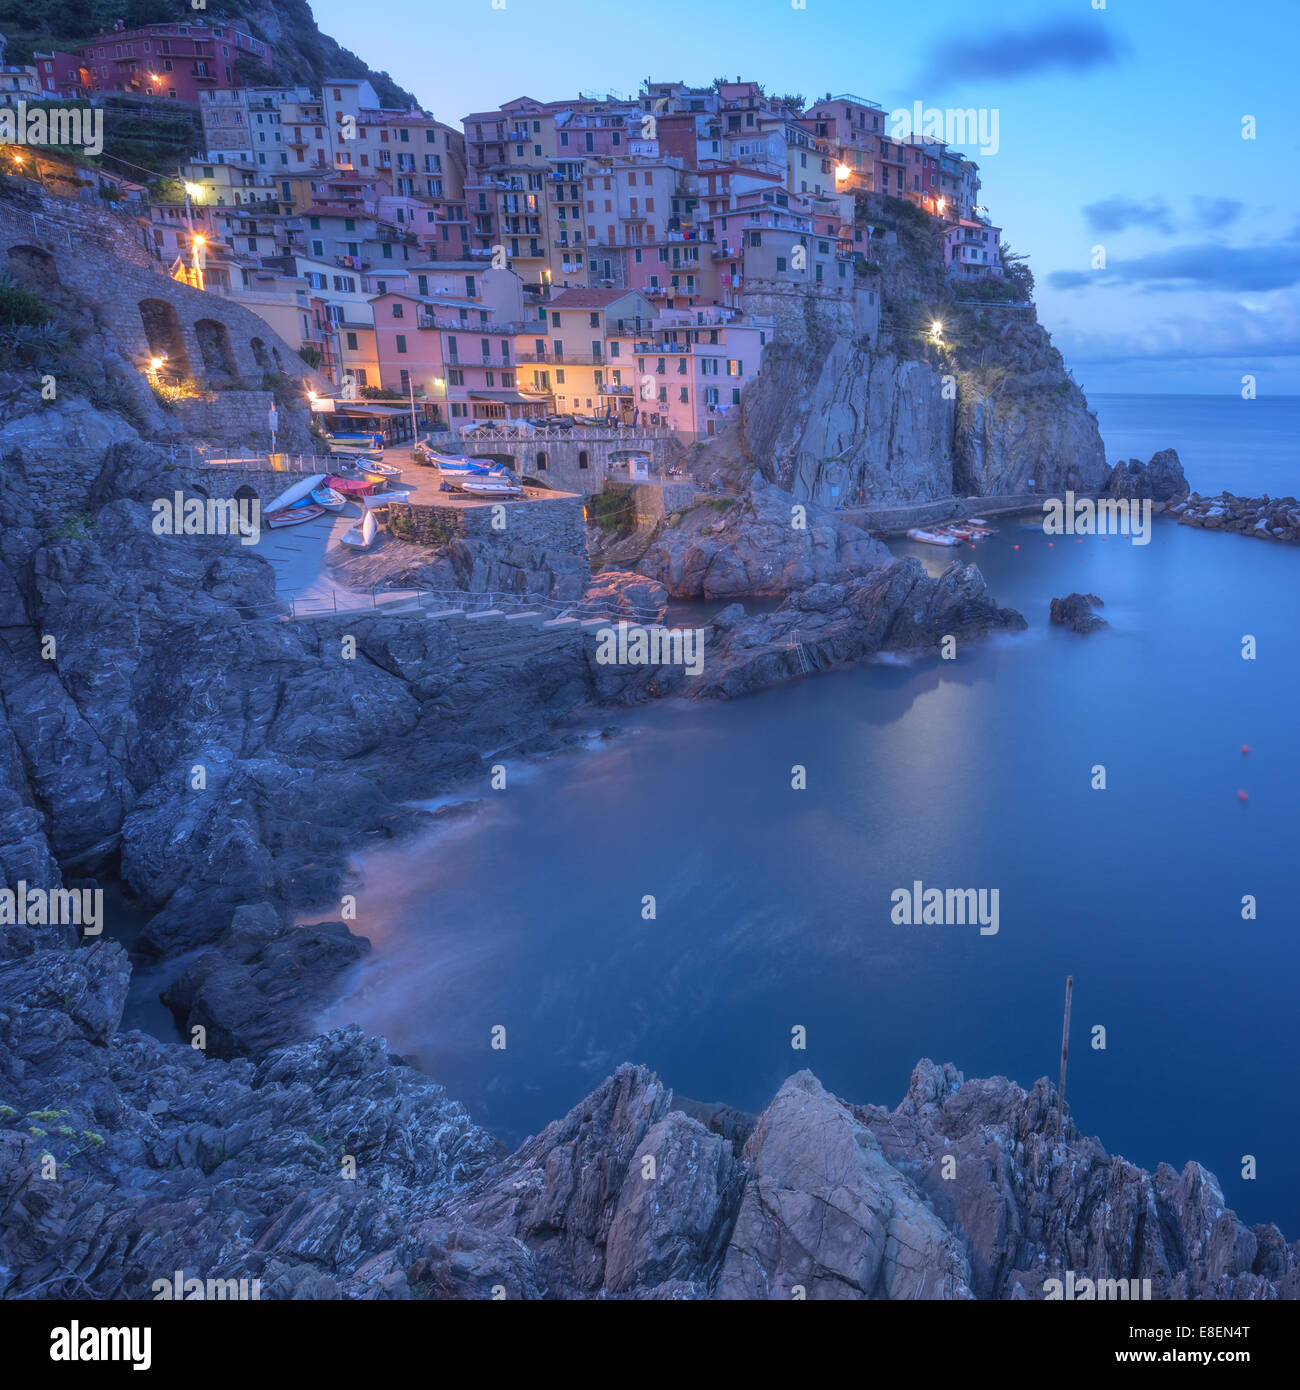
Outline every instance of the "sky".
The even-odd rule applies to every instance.
[[[1294,58],[1300,46],[1300,0],[1255,0],[1235,7],[1215,0],[932,0],[920,5],[843,0],[448,0],[312,0],[319,27],[406,88],[437,118],[459,127],[464,116],[524,94],[546,101],[590,90],[635,94],[645,77],[704,85],[721,75],[757,80],[777,94],[857,94],[886,109],[976,109],[996,139],[957,147],[980,164],[986,213],[1036,274],[1039,316],[1086,392],[1240,394],[1249,375],[1259,395],[1300,395],[1300,204],[1296,174],[1300,119]]]

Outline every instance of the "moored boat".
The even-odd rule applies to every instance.
[[[309,495],[312,501],[329,511],[337,512],[342,510],[346,502],[345,494],[326,484],[312,490]]]
[[[373,493],[358,499],[362,507],[368,511],[378,509],[393,503],[404,503],[409,502],[411,495],[410,489],[397,489]]]
[[[947,547],[954,547],[960,543],[958,538],[940,530],[930,530],[919,528],[911,528],[906,533],[907,538],[923,543]]]

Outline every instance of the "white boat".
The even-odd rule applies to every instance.
[[[460,491],[467,494],[486,497],[509,496],[520,496],[523,492],[522,487],[506,478],[483,477],[471,476],[458,479],[457,484]]]
[[[367,509],[358,523],[348,529],[340,539],[342,544],[350,548],[361,549],[369,549],[373,545],[378,533],[378,524],[373,512]]]
[[[954,547],[960,543],[957,537],[941,531],[935,531],[918,528],[911,528],[906,533],[907,538],[923,543],[947,547]]]
[[[410,501],[411,491],[402,489],[370,494],[357,499],[366,511],[372,511],[386,506],[391,503],[405,503]]]
[[[264,514],[271,514],[284,510],[309,497],[313,491],[325,484],[326,474],[321,473],[302,476],[271,501],[263,505],[262,510]]]
[[[328,511],[338,512],[342,510],[346,502],[344,494],[325,484],[312,490],[310,496],[313,502],[323,507]]]

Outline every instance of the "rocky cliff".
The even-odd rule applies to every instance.
[[[158,1278],[260,1279],[262,1298],[506,1298],[737,1299],[1039,1299],[1048,1278],[1150,1279],[1153,1297],[1247,1299],[1297,1296],[1299,1251],[1272,1225],[1245,1226],[1227,1207],[1214,1176],[1195,1163],[1146,1173],[1083,1135],[1068,1118],[1058,1139],[1056,1094],[1045,1079],[1027,1092],[1005,1078],[965,1081],[954,1068],[921,1061],[901,1103],[891,1110],[830,1095],[808,1071],[792,1075],[760,1116],[682,1102],[649,1070],[625,1064],[569,1112],[509,1156],[440,1088],[351,1028],[231,1062],[119,1028],[130,973],[122,947],[106,941],[76,950],[36,942],[20,955],[6,939],[0,970],[0,1296],[151,1299]]]

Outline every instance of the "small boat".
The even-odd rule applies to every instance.
[[[489,497],[504,496],[520,496],[524,491],[520,485],[505,477],[484,477],[470,476],[459,479],[457,484],[460,491],[469,495]]]
[[[401,472],[400,468],[380,461],[362,461],[357,464],[357,471],[373,482],[387,482],[400,480]]]
[[[325,514],[325,507],[314,504],[294,506],[269,514],[265,518],[266,524],[272,528],[279,528],[303,523]]]
[[[382,435],[373,432],[359,431],[337,431],[325,434],[326,439],[331,445],[348,449],[359,448],[381,451],[384,446]]]
[[[366,510],[360,520],[346,531],[340,539],[342,544],[350,548],[361,549],[368,549],[373,545],[378,533],[378,524],[372,510]]]
[[[434,455],[434,462],[441,472],[448,474],[463,474],[488,475],[495,465],[493,461],[462,456],[442,455]]]
[[[923,543],[947,547],[954,547],[960,543],[957,537],[939,530],[929,530],[918,528],[911,528],[906,533],[907,538]]]
[[[328,511],[337,512],[342,510],[346,502],[346,498],[343,493],[326,484],[312,490],[309,495],[311,500]]]
[[[412,494],[408,489],[379,492],[358,499],[362,507],[368,511],[384,507],[391,503],[408,503]]]
[[[367,479],[351,475],[351,469],[347,474],[331,474],[326,476],[325,486],[346,497],[360,497],[370,494],[377,484]]]
[[[262,510],[264,514],[269,515],[286,510],[300,503],[309,501],[312,491],[326,483],[326,474],[310,474],[300,478],[263,506]]]

